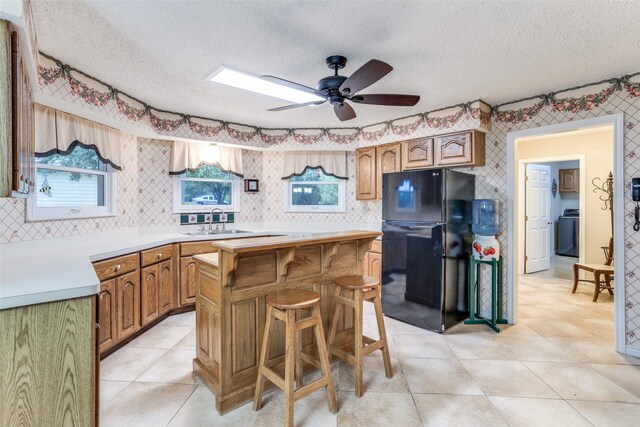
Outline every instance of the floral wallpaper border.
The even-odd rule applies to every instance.
[[[114,100],[120,113],[132,122],[138,122],[147,117],[152,127],[156,132],[169,136],[175,135],[184,125],[195,134],[204,138],[213,138],[224,130],[234,139],[240,143],[246,143],[258,136],[262,142],[268,145],[278,145],[291,140],[304,145],[318,144],[324,137],[334,143],[347,145],[356,142],[360,136],[368,141],[377,142],[387,135],[397,135],[402,136],[411,134],[421,127],[437,130],[444,130],[452,127],[465,118],[479,119],[481,126],[488,129],[490,125],[491,107],[480,100],[472,101],[445,108],[422,113],[362,127],[347,128],[279,129],[265,128],[201,117],[193,117],[186,114],[163,111],[143,103],[111,86],[49,56],[41,53],[43,57],[55,62],[56,66],[48,67],[38,65],[38,82],[41,87],[53,84],[59,79],[64,79],[69,85],[71,93],[79,97],[88,104],[101,107]],[[72,73],[105,87],[105,91],[91,87]],[[457,112],[443,116],[437,113],[456,109]],[[139,106],[132,105],[125,97],[135,101]],[[368,128],[379,128],[374,131],[367,131]]]

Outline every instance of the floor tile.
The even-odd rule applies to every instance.
[[[388,426],[418,427],[422,425],[419,414],[411,394],[407,393],[386,393],[368,392],[359,398],[350,392],[344,392],[340,391],[338,400],[339,410],[337,417],[339,426],[366,426],[370,427],[379,426],[390,427]]]
[[[426,330],[392,318],[385,316],[385,325],[386,331],[388,335],[413,334],[431,334],[435,332]]]
[[[541,337],[538,333],[521,322],[513,325],[504,324],[499,326],[501,331],[499,335],[501,336],[526,336]]]
[[[193,360],[195,356],[195,351],[191,349],[176,349],[175,348],[166,352],[160,359],[155,362],[144,372],[135,381],[146,382],[173,383],[176,384],[196,384],[200,382],[199,378],[193,371]]]
[[[140,348],[134,348],[125,346],[102,360],[100,364],[100,378],[104,380],[133,381],[166,353],[166,349]]]
[[[557,319],[552,321],[545,319],[521,319],[521,322],[542,336],[547,337],[593,337],[594,335],[581,328],[578,327],[566,321]]]
[[[190,311],[183,313],[177,314],[169,316],[158,325],[165,326],[189,326],[195,329],[195,310]]]
[[[455,358],[454,354],[447,344],[444,337],[440,334],[431,332],[426,334],[405,334],[392,336],[392,345],[395,349],[395,353],[401,358]]]
[[[531,397],[548,398],[559,398],[558,394],[551,389],[546,383],[539,378],[527,367],[522,363],[518,361],[498,360],[464,360],[461,362],[482,390],[486,395],[497,396]]]
[[[635,404],[606,402],[580,401],[570,401],[569,403],[577,410],[588,420],[597,427],[606,427],[610,426],[623,427],[636,427],[640,422],[640,405]]]
[[[590,333],[595,336],[606,339],[613,342],[614,334],[614,328],[613,313],[610,314],[610,319],[577,318],[570,319],[569,321],[573,324]]]
[[[385,372],[382,355],[378,357],[364,357],[363,370],[363,391],[390,392],[400,393],[409,392],[409,388],[399,362],[397,358],[391,358],[393,377],[387,378]],[[355,391],[355,370],[353,366],[345,362],[341,362],[339,374],[339,389],[343,391]]]
[[[199,385],[184,404],[175,415],[169,424],[172,427],[184,427],[207,426],[224,427],[247,426],[252,425],[258,413],[252,410],[252,403],[248,403],[221,416],[215,408],[214,395],[205,385]]]
[[[553,309],[548,306],[544,305],[534,304],[520,304],[518,308],[518,313],[520,320],[529,319],[527,318],[536,319],[559,319],[559,315],[553,312]]]
[[[129,343],[126,347],[162,348],[167,349],[174,346],[193,330],[193,327],[183,326],[168,326],[158,325],[150,329]]]
[[[101,412],[100,421],[103,426],[115,427],[146,426],[163,426],[167,425],[193,391],[196,386],[177,384],[142,383],[134,382],[114,398]]]
[[[431,393],[450,394],[473,395],[483,395],[482,391],[464,367],[458,360],[453,359],[401,359],[401,365],[410,389],[412,393]]]
[[[593,425],[568,403],[564,400],[531,398],[513,397],[497,397],[493,396],[488,398],[501,414],[509,425],[513,427],[560,427],[569,426],[574,427],[589,426]]]
[[[191,349],[195,350],[196,342],[196,334],[195,329],[190,332],[176,344],[173,348],[176,349]]]
[[[565,362],[574,361],[568,354],[562,351],[545,338],[541,337],[525,336],[500,336],[495,338],[511,350],[519,360],[536,361]]]
[[[507,426],[507,424],[488,398],[484,396],[447,395],[437,394],[414,394],[413,396],[418,411],[422,420],[423,426],[428,427],[444,427],[448,426],[465,427],[492,427]]]
[[[563,399],[578,400],[587,400],[606,401],[640,403],[640,400],[599,373],[587,365],[574,363],[525,362],[525,365],[559,394]]]
[[[602,375],[635,396],[640,398],[640,366],[611,365],[597,364],[591,364],[590,366]]]
[[[295,402],[294,407],[294,426],[297,427],[315,426],[320,427],[336,427],[338,424],[338,415],[330,413],[327,396],[325,389],[321,388]],[[263,396],[263,405],[256,415],[253,424],[254,427],[270,427],[283,425],[284,413],[284,393],[278,389],[266,395]],[[238,425],[251,425],[243,420],[243,423]]]
[[[128,381],[122,381],[100,380],[99,384],[100,390],[99,389],[100,409],[104,408],[115,396],[127,387],[131,383]]]
[[[464,335],[444,335],[445,341],[459,360],[468,359],[514,359],[515,356],[511,350],[494,338],[494,331],[488,332],[484,331],[479,333]]]
[[[634,357],[621,354],[615,351],[613,342],[602,338],[568,338],[550,337],[548,340],[568,354],[576,361],[586,363],[619,364],[640,364],[640,359]]]

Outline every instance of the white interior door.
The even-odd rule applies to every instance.
[[[530,273],[550,269],[550,226],[552,222],[550,218],[550,165],[527,164],[526,168],[525,219],[525,253],[526,257],[525,272]]]

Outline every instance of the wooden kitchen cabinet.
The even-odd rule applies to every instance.
[[[6,21],[0,21],[0,40],[2,51],[0,55],[0,76],[2,74],[0,96],[0,131],[2,135],[0,139],[0,161],[7,166],[6,176],[1,176],[0,189],[0,197],[29,195],[35,187],[35,134],[33,98],[28,72],[24,62],[23,53],[19,44],[17,28]]]
[[[210,253],[215,251],[210,243],[213,241],[204,241],[200,242],[180,243],[180,278],[179,301],[179,305],[182,306],[194,304],[196,300],[196,263],[192,256],[199,254]]]
[[[111,279],[101,282],[97,299],[98,313],[98,322],[99,326],[97,336],[99,353],[105,351],[111,348],[117,341],[116,335],[115,314],[116,305],[115,300],[115,279]]]
[[[401,164],[400,160],[401,156],[399,143],[392,143],[373,147],[361,148],[356,150],[356,200],[373,200],[381,198],[382,184],[382,173],[397,172],[401,170]]]
[[[360,148],[356,150],[356,200],[373,200],[377,198],[376,187],[377,180],[376,177],[376,147],[369,147],[365,148]]]
[[[115,278],[116,290],[116,337],[119,342],[136,332],[140,329],[140,280],[138,270]]]
[[[386,173],[401,172],[401,156],[400,143],[383,144],[376,147],[376,157],[377,163],[376,178],[377,182],[376,187],[377,200],[382,198],[382,175]]]
[[[172,245],[166,245],[141,252],[141,262],[142,266],[141,275],[141,325],[143,326],[153,321],[173,308],[174,297],[174,289],[173,260],[172,262],[173,249]]]
[[[364,274],[370,276],[374,277],[381,281],[382,279],[382,253],[381,240],[374,240],[372,244],[371,250],[366,253],[364,263]]]
[[[401,142],[401,157],[402,169],[403,171],[415,169],[420,169],[430,167],[434,165],[433,148],[434,142],[434,138],[418,138]]]
[[[434,164],[437,166],[483,166],[485,163],[485,137],[484,133],[474,130],[471,131],[459,132],[453,134],[443,135],[435,137],[435,143]]]
[[[579,169],[559,169],[559,182],[560,180],[559,191],[562,192],[579,192]]]

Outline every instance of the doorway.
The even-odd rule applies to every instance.
[[[547,278],[573,280],[573,263],[584,262],[585,211],[584,206],[585,185],[580,182],[585,181],[584,170],[585,159],[584,155],[521,160],[521,168],[525,171],[524,191],[525,217],[519,219],[523,222],[525,249],[524,274],[540,279]]]
[[[594,132],[608,131],[610,136],[608,149],[611,157],[610,168],[613,174],[613,208],[614,216],[608,221],[607,234],[618,236],[614,240],[615,293],[620,296],[614,300],[614,339],[616,351],[625,353],[624,327],[624,311],[623,238],[623,176],[622,172],[623,158],[623,114],[607,116],[514,132],[507,134],[508,168],[509,179],[513,184],[509,191],[508,216],[508,243],[507,318],[510,324],[518,321],[518,301],[520,276],[525,274],[525,228],[518,219],[525,212],[524,198],[525,188],[523,184],[527,163],[576,160],[581,154],[573,144],[564,144],[560,141],[566,137],[585,137]],[[579,241],[579,262],[589,262],[597,256],[600,264],[602,256],[601,243],[588,243],[589,237],[584,234],[586,222],[583,217],[579,219],[580,234],[585,237]],[[579,184],[583,191],[591,190],[592,182],[585,179],[586,171],[593,171],[597,165],[597,161],[587,165],[590,156],[585,156],[585,163],[581,165],[581,170],[586,170],[579,179]],[[552,147],[557,148],[561,146],[575,149],[564,154],[554,149],[544,150],[545,140],[552,143]],[[526,141],[538,141],[533,151],[527,152]],[[589,230],[604,229],[603,224],[597,224]],[[598,179],[606,179],[607,173],[599,172]],[[579,210],[585,211],[585,202],[581,201]],[[566,291],[571,296],[570,285]]]

